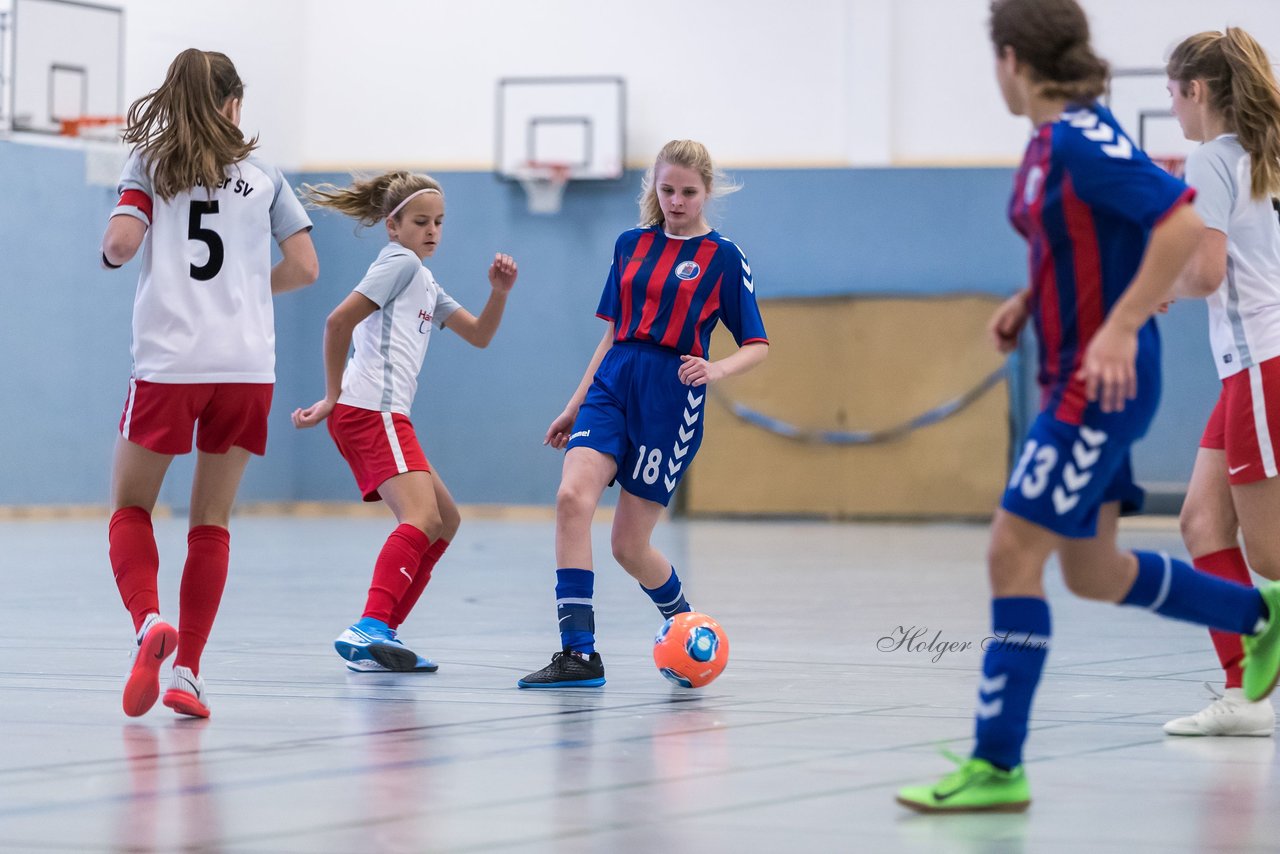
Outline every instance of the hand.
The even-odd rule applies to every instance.
[[[336,402],[326,398],[305,409],[295,409],[291,416],[292,422],[295,428],[302,429],[318,425],[328,417],[336,406]]]
[[[1028,298],[1026,292],[1021,292],[1000,305],[994,313],[988,325],[988,332],[995,348],[1001,353],[1009,353],[1016,349],[1021,331],[1029,317]]]
[[[1137,396],[1137,383],[1135,365],[1137,350],[1137,332],[1126,331],[1110,322],[1105,322],[1087,346],[1081,368],[1075,377],[1084,380],[1087,398],[1091,401],[1099,400],[1103,412],[1122,412],[1127,400]]]
[[[547,431],[543,444],[559,450],[564,449],[568,442],[571,434],[572,428],[577,416],[577,408],[567,408],[554,419]]]
[[[514,286],[517,276],[517,266],[515,260],[509,255],[497,253],[488,271],[488,278],[493,289],[503,293],[509,293]]]
[[[682,355],[678,374],[679,378],[685,385],[694,386],[701,386],[720,379],[724,376],[723,369],[716,363],[690,355]]]

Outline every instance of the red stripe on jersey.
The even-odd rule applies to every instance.
[[[1027,219],[1032,225],[1031,232],[1027,236],[1032,265],[1031,274],[1032,299],[1039,318],[1043,352],[1042,365],[1056,365],[1062,345],[1062,333],[1056,273],[1043,219],[1044,186],[1047,181],[1051,157],[1051,126],[1046,126],[1031,146],[1040,145],[1042,149],[1035,165],[1040,170],[1040,186],[1034,190],[1034,200],[1026,206]],[[1025,186],[1017,188],[1025,203]],[[1049,376],[1050,381],[1057,379]]]
[[[640,237],[634,249],[620,282],[620,296],[621,316],[615,329],[615,336],[616,340],[622,340],[630,326],[632,301],[631,294],[633,281],[644,262],[654,240],[654,232],[647,232]]]
[[[148,223],[152,221],[153,210],[152,199],[145,192],[135,189],[129,189],[124,191],[121,195],[117,206],[128,206],[135,207],[146,216]]]
[[[1197,192],[1194,188],[1188,187],[1169,208],[1156,222],[1154,227],[1158,226],[1162,223],[1183,204],[1191,202],[1196,198]]]
[[[688,311],[702,277],[709,266],[718,248],[718,244],[711,240],[704,240],[694,256],[694,263],[698,266],[699,272],[695,278],[680,282],[665,333],[659,343],[668,347],[677,348],[681,336]]]
[[[1077,345],[1069,376],[1060,378],[1066,385],[1062,399],[1055,413],[1056,418],[1070,424],[1081,424],[1087,400],[1083,381],[1077,378],[1087,346],[1102,324],[1104,318],[1102,268],[1096,229],[1090,209],[1076,194],[1071,178],[1068,173],[1062,181],[1062,194],[1064,218],[1071,243],[1075,285]]]
[[[651,340],[651,328],[661,305],[664,287],[675,261],[686,241],[669,239],[648,279],[645,300],[640,321],[634,337],[638,340],[645,339]]]
[[[705,357],[701,342],[701,331],[704,323],[719,309],[720,301],[720,288],[723,282],[723,273],[716,283],[709,298],[704,305],[694,329],[694,335],[692,344],[691,355],[698,357]]]

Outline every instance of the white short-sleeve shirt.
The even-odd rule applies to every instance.
[[[1207,226],[1227,234],[1227,273],[1224,282],[1208,299],[1211,343],[1219,376],[1224,378],[1280,355],[1280,218],[1270,198],[1254,199],[1250,191],[1251,159],[1234,134],[1226,134],[1202,145],[1187,158],[1186,181],[1198,191],[1194,207]]]
[[[272,264],[271,245],[312,226],[310,220],[279,170],[253,156],[227,168],[224,182],[210,192],[200,185],[164,201],[155,195],[147,162],[135,151],[126,164],[119,185],[120,200],[111,216],[132,216],[149,225],[133,312],[133,375],[135,379],[160,383],[271,383],[275,381],[274,322],[270,277]]]
[[[378,305],[379,309],[357,325],[353,333],[353,352],[344,371],[339,403],[368,410],[409,415],[417,387],[417,378],[426,354],[432,326],[443,328],[445,322],[460,306],[436,281],[431,273],[413,252],[393,241],[383,248],[355,290]]]

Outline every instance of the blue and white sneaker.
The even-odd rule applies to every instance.
[[[360,673],[372,672],[377,673],[393,672],[370,657],[347,661],[346,666],[349,671]],[[435,672],[439,669],[437,663],[418,654],[416,658],[416,663],[410,672]]]
[[[416,666],[418,657],[395,638],[394,632],[383,622],[366,616],[345,630],[334,642],[335,650],[349,663],[372,660],[390,671],[401,672],[411,672]]]

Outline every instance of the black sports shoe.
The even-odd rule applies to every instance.
[[[605,684],[603,661],[600,654],[593,652],[588,656],[565,647],[561,652],[554,653],[550,664],[545,667],[518,680],[518,687],[525,688],[597,687]]]

